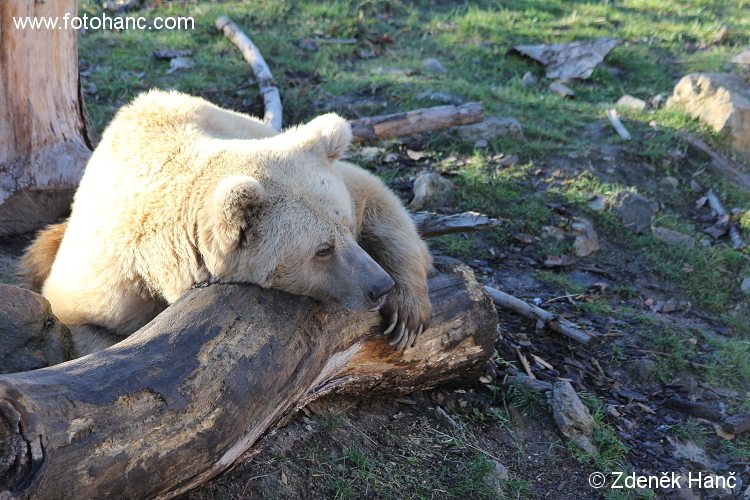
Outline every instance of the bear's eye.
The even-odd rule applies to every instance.
[[[334,249],[333,245],[326,243],[320,245],[317,249],[315,253],[316,257],[326,257],[332,254]]]

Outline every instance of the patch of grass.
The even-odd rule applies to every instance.
[[[566,294],[583,294],[586,290],[586,286],[574,282],[567,276],[560,273],[549,271],[537,271],[533,274],[537,280],[555,288]]]
[[[483,251],[485,250],[475,248],[474,241],[470,235],[458,234],[454,235],[446,235],[430,239],[430,245],[436,245],[443,249],[449,256],[457,258],[474,258],[478,257],[477,251]]]
[[[508,384],[507,386],[503,386],[501,394],[505,403],[514,406],[523,414],[532,417],[537,417],[548,411],[548,406],[544,398],[540,393],[520,384]]]
[[[707,439],[712,433],[709,431],[695,419],[691,417],[686,420],[675,425],[671,429],[671,433],[677,438],[683,441],[692,441],[700,446],[704,446]]]
[[[594,427],[592,433],[593,441],[599,451],[599,456],[592,456],[576,446],[571,444],[573,455],[585,463],[590,463],[595,466],[596,470],[606,473],[616,470],[624,471],[628,448],[619,439],[615,430],[606,420],[606,405],[594,395],[582,394],[581,399],[589,410],[594,421]]]

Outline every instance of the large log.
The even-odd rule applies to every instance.
[[[77,16],[77,0],[48,1],[2,0],[0,4],[0,236],[33,230],[55,220],[69,209],[73,195],[89,156],[79,85],[76,30],[64,26],[64,15]],[[58,21],[57,29],[22,27],[16,23],[40,21],[43,17]]]
[[[467,266],[449,263],[429,279],[433,311],[432,326],[419,337],[415,347],[402,352],[390,347],[382,334],[382,323],[378,313],[354,313],[307,299],[249,285],[224,284],[192,289],[140,331],[109,349],[59,365],[30,372],[0,376],[0,499],[14,498],[173,497],[209,480],[225,469],[287,415],[323,394],[334,392],[361,394],[374,392],[402,393],[478,376],[493,350],[497,318],[495,308]]]

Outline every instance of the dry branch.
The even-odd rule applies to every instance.
[[[619,118],[617,111],[614,109],[610,109],[606,111],[607,117],[615,130],[622,139],[627,140],[631,140],[631,135],[622,123]]]
[[[388,345],[381,332],[381,319],[377,313],[353,313],[335,306],[249,285],[224,284],[192,289],[140,331],[107,350],[52,367],[0,377],[0,498],[44,498],[79,498],[124,497],[130,498],[173,497],[205,482],[228,467],[260,438],[288,415],[318,397],[334,391],[348,394],[405,393],[446,382],[479,377],[493,351],[497,318],[495,308],[467,266],[451,263],[440,265],[443,274],[434,274],[429,281],[433,309],[432,326],[419,337],[416,346],[401,353]]]
[[[447,234],[473,232],[488,230],[497,227],[500,223],[498,220],[476,212],[469,212],[447,215],[443,215],[430,212],[413,212],[411,216],[420,234],[424,237],[433,237]]]
[[[527,303],[524,301],[508,294],[488,286],[484,287],[494,303],[501,307],[511,310],[526,317],[543,323],[551,329],[577,342],[587,344],[596,337],[590,333],[580,330],[571,322],[563,318],[559,318],[553,313]]]
[[[711,159],[710,165],[718,172],[724,175],[745,189],[750,190],[750,174],[742,172],[735,167],[727,160],[714,151],[702,140],[688,133],[680,133],[679,136],[689,144],[696,149],[707,156]]]
[[[445,128],[479,122],[483,120],[483,111],[481,103],[472,102],[457,106],[450,105],[419,109],[402,113],[363,118],[350,121],[355,142],[372,142],[380,140],[423,132],[433,131]]]
[[[265,107],[264,122],[278,132],[282,129],[282,108],[280,94],[271,72],[259,49],[252,41],[228,16],[220,16],[215,23],[216,27],[240,50],[245,60],[249,63],[258,83]]]
[[[711,189],[706,193],[706,197],[712,209],[720,219],[723,219],[727,221],[727,226],[728,232],[733,248],[740,249],[745,247],[745,243],[736,225],[732,222],[728,213],[720,200],[714,191]]]

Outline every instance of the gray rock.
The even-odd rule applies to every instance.
[[[418,95],[417,99],[421,100],[425,100],[436,101],[445,104],[456,105],[460,105],[466,103],[466,99],[460,96],[453,94],[445,92],[439,91],[427,91]]]
[[[580,257],[585,257],[599,250],[600,246],[597,233],[596,232],[591,221],[582,217],[578,217],[574,221],[571,227],[575,235],[574,246],[575,254]]]
[[[682,78],[675,87],[672,95],[667,102],[667,106],[681,106],[694,117],[699,119],[710,126],[718,133],[727,135],[732,146],[746,155],[750,156],[750,86],[741,76],[725,73],[693,73]]]
[[[537,84],[538,80],[531,72],[526,72],[523,76],[521,82],[523,87],[527,88],[531,88],[535,86]]]
[[[648,99],[648,105],[653,109],[658,109],[662,107],[665,103],[666,99],[663,94],[658,94]]]
[[[465,140],[475,142],[481,139],[489,141],[499,137],[504,137],[508,136],[523,140],[523,131],[520,123],[515,118],[509,117],[488,117],[481,122],[473,124],[461,126],[456,128],[460,137]]]
[[[692,249],[695,247],[695,239],[691,236],[663,227],[652,227],[652,235],[656,240],[685,248]]]
[[[676,189],[679,185],[679,180],[672,176],[666,176],[660,180],[659,184],[661,188],[668,189]]]
[[[730,59],[730,62],[733,64],[743,66],[750,66],[750,48],[746,48],[741,52]]]
[[[492,459],[491,461],[492,469],[486,473],[483,479],[484,483],[494,492],[497,498],[507,498],[503,488],[503,483],[510,478],[508,470],[503,464],[496,460]]]
[[[414,197],[410,204],[410,209],[419,210],[429,208],[438,208],[446,202],[450,193],[453,188],[453,183],[436,173],[432,172],[421,172],[415,179],[413,186]]]
[[[423,66],[426,71],[430,73],[437,74],[443,74],[447,73],[446,68],[437,59],[433,58],[428,58],[423,60]]]
[[[593,441],[592,433],[595,423],[588,410],[578,396],[576,392],[568,381],[560,381],[554,384],[550,398],[554,421],[563,436],[571,440],[592,456],[598,456],[599,452]]]
[[[742,282],[741,285],[741,290],[744,294],[749,295],[750,295],[750,277],[745,277]]]
[[[13,285],[0,285],[0,373],[11,373],[32,370],[64,362],[71,358],[72,350],[72,339],[68,328],[57,320],[52,313],[49,302],[39,294]]]
[[[186,57],[175,57],[170,60],[170,66],[166,73],[172,73],[178,71],[187,70],[192,69],[195,65],[194,61],[190,58]]]
[[[488,141],[485,139],[481,139],[477,141],[476,141],[474,145],[474,148],[480,149],[489,147],[488,146]]]
[[[549,85],[549,89],[553,92],[564,97],[571,98],[575,98],[575,91],[563,83],[559,81],[554,81]]]
[[[586,79],[591,75],[595,67],[600,64],[609,52],[622,43],[618,40],[605,38],[590,40],[584,40],[561,44],[546,44],[515,46],[512,50],[540,62],[546,67],[546,78],[577,78]]]
[[[658,204],[651,200],[633,192],[619,192],[615,199],[615,211],[624,225],[637,233],[641,233],[650,227],[652,220],[658,209]]]
[[[600,196],[596,196],[587,203],[587,206],[592,210],[598,212],[604,210],[606,207],[606,201],[604,197]]]
[[[643,100],[630,95],[624,95],[616,101],[616,105],[622,107],[642,111],[647,107],[647,103]]]

